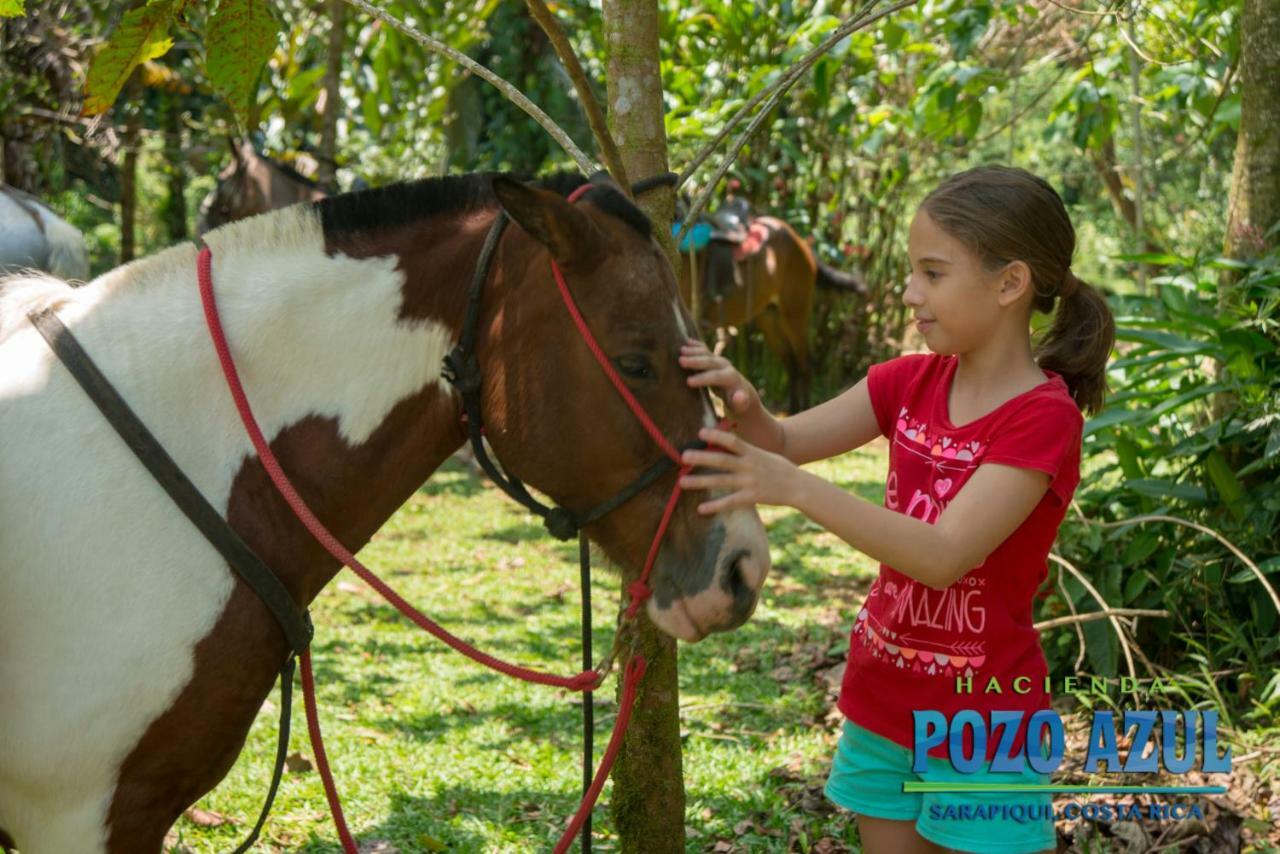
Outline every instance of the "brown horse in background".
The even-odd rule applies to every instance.
[[[768,346],[783,362],[788,378],[790,412],[794,413],[810,406],[812,370],[808,339],[814,297],[817,287],[866,294],[866,286],[859,277],[839,271],[819,261],[805,240],[787,223],[774,217],[757,217],[752,222],[760,238],[758,247],[736,260],[737,284],[714,297],[706,291],[708,252],[694,252],[701,295],[698,322],[703,331],[714,328],[721,337],[727,327],[744,328],[748,323],[755,322]],[[687,305],[692,306],[692,265],[689,254],[682,254],[681,291]]]
[[[228,223],[297,203],[317,201],[326,197],[326,193],[320,185],[291,167],[258,153],[250,142],[229,140],[233,161],[218,174],[216,188],[201,202],[197,225],[197,234],[202,235],[207,231]]]

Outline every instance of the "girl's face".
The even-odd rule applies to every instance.
[[[908,246],[911,272],[903,300],[913,312],[916,324],[931,351],[944,355],[964,354],[993,339],[1003,315],[1002,308],[1006,301],[1002,294],[1007,267],[993,272],[986,270],[979,256],[936,224],[922,208],[916,215],[910,228]]]

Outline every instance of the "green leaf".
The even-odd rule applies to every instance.
[[[1276,556],[1256,563],[1260,572],[1265,576],[1280,572],[1280,556]],[[1246,567],[1240,570],[1227,579],[1227,583],[1238,584],[1246,583],[1258,579],[1250,568]]]
[[[1146,529],[1131,539],[1126,547],[1122,560],[1125,565],[1133,565],[1140,564],[1153,554],[1160,545],[1160,535],[1158,531],[1151,529]],[[1126,595],[1126,600],[1131,597]]]
[[[1123,603],[1127,604],[1133,603],[1136,599],[1147,586],[1152,578],[1151,572],[1143,571],[1136,571],[1131,574],[1125,584],[1123,598]]]
[[[1116,407],[1105,409],[1099,416],[1087,421],[1082,434],[1087,437],[1101,430],[1130,422],[1144,420],[1149,417],[1149,413],[1143,410],[1129,410]]]
[[[7,17],[20,17],[25,14],[24,5],[24,0],[0,0],[0,18]]]
[[[1127,481],[1125,485],[1127,489],[1138,494],[1163,500],[1178,500],[1202,504],[1207,502],[1207,493],[1202,487],[1160,479],[1137,479]]]
[[[1172,265],[1189,266],[1191,260],[1167,253],[1145,253],[1123,254],[1115,256],[1118,260],[1134,263],[1143,263],[1155,266],[1168,266]]]
[[[221,0],[209,24],[207,39],[207,69],[211,83],[239,113],[246,113],[256,95],[255,90],[260,70],[275,48],[278,38],[278,26],[265,0]]]
[[[1199,353],[1210,349],[1211,345],[1205,342],[1194,341],[1172,333],[1153,330],[1136,329],[1131,327],[1118,327],[1116,331],[1116,337],[1121,340],[1150,344],[1155,346],[1185,354]]]
[[[1237,522],[1243,522],[1246,516],[1245,505],[1245,489],[1219,450],[1215,448],[1205,457],[1205,466],[1210,479],[1230,512]]]
[[[1102,619],[1086,623],[1082,627],[1086,640],[1087,657],[1094,672],[1101,676],[1112,677],[1118,672],[1119,649],[1113,628],[1109,620]]]
[[[185,0],[153,0],[145,6],[134,9],[125,14],[119,26],[99,52],[94,56],[85,86],[84,115],[98,115],[109,109],[134,70],[143,62],[161,56],[169,50],[173,43],[169,35],[170,26]]]

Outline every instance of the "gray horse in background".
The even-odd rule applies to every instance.
[[[0,185],[0,277],[26,269],[36,269],[66,280],[83,281],[89,277],[89,262],[83,234],[57,215],[34,196],[6,185]]]

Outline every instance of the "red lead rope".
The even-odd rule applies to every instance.
[[[219,318],[211,278],[211,251],[206,247],[200,250],[197,261],[198,282],[207,325],[233,400],[252,443],[274,485],[309,532],[335,558],[342,562],[414,623],[469,658],[500,672],[525,681],[578,691],[595,690],[605,675],[589,669],[571,677],[558,676],[506,663],[471,646],[426,617],[358,561],[318,520],[291,484],[266,441],[253,414],[233,360]],[[596,802],[610,772],[630,720],[638,684],[646,669],[645,657],[636,654],[628,663],[624,674],[619,712],[612,734],[596,774],[580,806],[553,850],[558,854],[566,852]],[[313,674],[309,651],[301,654],[301,677],[309,735],[338,835],[346,854],[357,854],[358,849],[345,823],[334,780],[324,750],[315,698]],[[606,358],[576,306],[559,269],[553,262],[552,269],[565,305],[593,355],[634,414],[664,452],[679,466],[680,454],[645,413]],[[647,582],[682,491],[677,479],[638,580],[627,587],[631,598],[625,615],[633,619],[651,592]],[[681,477],[691,469],[681,466]]]

